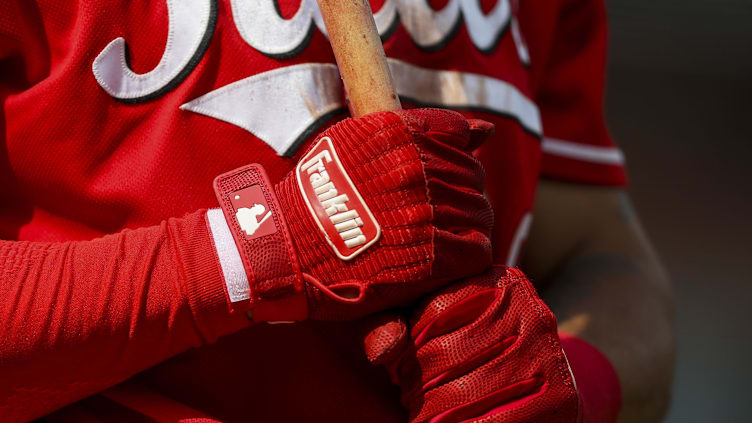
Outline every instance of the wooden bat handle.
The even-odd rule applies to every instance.
[[[401,109],[398,96],[394,88],[384,51],[374,20],[368,0],[317,0],[335,56],[341,77],[344,84],[349,108],[352,116],[357,117],[373,112],[395,110]]]

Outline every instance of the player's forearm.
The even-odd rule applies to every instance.
[[[630,206],[625,193],[603,190],[594,195],[601,196],[602,209],[598,219],[582,222],[590,225],[584,236],[575,242],[564,257],[543,279],[543,297],[558,317],[561,330],[577,336],[591,343],[603,352],[613,364],[619,376],[622,393],[622,408],[620,422],[659,422],[668,407],[674,352],[672,321],[673,309],[670,283]],[[531,242],[543,242],[541,238]],[[586,198],[584,207],[588,207]]]
[[[559,318],[561,331],[575,335],[591,343],[603,352],[611,361],[618,373],[622,391],[622,403],[621,422],[658,422],[668,406],[673,356],[673,343],[671,317],[665,298],[655,298],[654,283],[658,276],[642,269],[642,265],[623,257],[606,253],[585,253],[572,258],[556,276],[551,290],[544,293],[545,298]],[[573,296],[581,296],[583,301],[572,301]],[[561,292],[558,287],[566,287],[566,292]]]
[[[0,242],[0,323],[0,421],[15,421],[33,418],[121,381],[135,373],[175,354],[221,335],[215,328],[221,326],[228,332],[248,323],[229,317],[222,282],[210,242],[203,211],[178,219],[173,219],[158,226],[124,232],[91,241],[62,243]]]

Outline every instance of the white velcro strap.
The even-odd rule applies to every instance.
[[[223,211],[219,208],[215,208],[207,210],[207,218],[218,257],[226,285],[227,291],[231,302],[245,301],[250,299],[249,290],[249,282],[238,250],[224,216]]]

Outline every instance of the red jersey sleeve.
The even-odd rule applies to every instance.
[[[622,185],[626,182],[623,153],[615,145],[606,127],[603,109],[607,36],[607,19],[603,0],[563,0],[556,3],[556,8],[549,4],[531,7],[524,3],[520,6],[521,24],[530,48],[535,99],[540,109],[543,126],[542,152],[542,176],[554,179],[580,183],[606,185]],[[532,22],[526,28],[525,22]]]
[[[95,393],[186,349],[212,341],[249,325],[248,318],[241,313],[231,314],[218,259],[213,247],[205,210],[179,219],[171,219],[157,226],[125,231],[94,240],[56,243],[0,241],[0,416],[0,420],[6,422],[30,420]]]

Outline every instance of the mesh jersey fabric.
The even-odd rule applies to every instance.
[[[603,109],[606,58],[607,24],[605,5],[602,0],[579,0],[557,2],[547,7],[528,1],[520,2],[520,18],[523,23],[537,21],[544,24],[524,33],[530,48],[531,62],[538,65],[531,67],[531,77],[536,103],[540,109],[543,127],[541,175],[548,178],[579,183],[605,185],[622,185],[626,183],[623,154],[614,144],[606,126]]]
[[[159,96],[137,103],[116,100],[96,84],[91,63],[110,41],[123,36],[128,46],[127,63],[134,72],[145,73],[155,68],[167,49],[168,2],[130,0],[105,5],[91,2],[23,1],[6,1],[0,8],[0,97],[3,107],[0,129],[4,147],[0,152],[0,239],[60,242],[91,239],[128,228],[145,227],[216,204],[210,182],[217,174],[253,162],[262,163],[275,183],[291,169],[312,139],[326,126],[345,117],[343,112],[334,110],[320,118],[288,153],[279,156],[263,138],[267,126],[251,127],[255,132],[214,116],[190,111],[180,107],[206,94],[264,72],[311,63],[335,63],[325,37],[315,26],[303,27],[305,44],[285,55],[264,54],[242,38],[230,0],[216,0],[216,23],[205,51],[184,78]],[[362,352],[351,347],[345,326],[311,322],[300,326],[279,328],[257,327],[220,339],[216,344],[187,352],[137,377],[144,385],[220,419],[265,421],[292,420],[301,417],[293,407],[254,407],[247,397],[259,404],[276,404],[287,395],[302,399],[308,418],[346,421],[355,409],[363,411],[363,421],[399,421],[405,417],[393,388],[383,374],[362,360]],[[455,31],[429,48],[420,47],[401,22],[385,38],[386,55],[424,70],[450,73],[420,73],[434,78],[417,97],[403,96],[408,106],[452,87],[436,81],[450,81],[458,75],[481,75],[502,94],[519,95],[539,104],[543,127],[553,138],[583,145],[612,146],[601,130],[587,131],[587,125],[603,126],[602,115],[574,110],[566,116],[577,129],[556,130],[547,116],[557,107],[554,101],[543,107],[546,91],[597,111],[601,104],[602,67],[594,66],[592,72],[566,71],[557,79],[557,62],[565,69],[565,61],[548,60],[554,50],[587,63],[587,56],[603,56],[602,35],[581,51],[572,48],[587,39],[583,34],[602,33],[606,25],[600,1],[573,0],[548,2],[524,1],[516,16],[531,59],[529,66],[521,62],[518,38],[509,24],[486,50],[477,47],[465,22],[458,22]],[[516,116],[456,102],[444,106],[458,108],[469,118],[481,118],[496,124],[496,135],[476,153],[487,169],[487,190],[495,208],[494,262],[506,262],[524,216],[531,210],[541,168],[548,177],[612,185],[624,180],[620,165],[588,166],[586,161],[564,158],[554,173],[541,149],[541,134],[522,126]],[[292,18],[301,2],[278,1],[281,16]],[[558,21],[572,16],[580,29],[569,30]],[[489,12],[496,2],[482,1],[482,10]],[[592,87],[567,93],[566,87]],[[270,26],[267,32],[280,34],[279,28]],[[303,355],[290,355],[292,350],[308,351]],[[263,103],[253,111],[273,107]],[[374,10],[384,3],[374,1]]]

